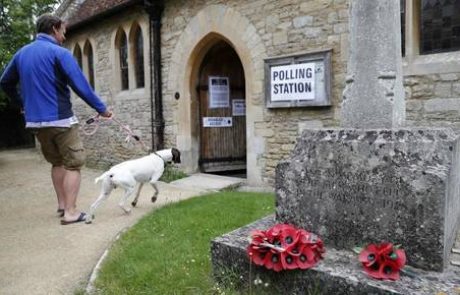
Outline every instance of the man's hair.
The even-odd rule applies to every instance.
[[[36,23],[36,27],[37,33],[41,33],[52,34],[53,32],[53,28],[59,29],[61,26],[63,22],[59,17],[49,14],[42,14],[38,19]]]

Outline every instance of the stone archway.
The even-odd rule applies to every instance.
[[[240,59],[243,66],[246,82],[246,104],[247,172],[247,180],[250,185],[263,185],[262,174],[264,168],[258,160],[265,149],[265,143],[263,138],[254,134],[254,123],[263,119],[263,90],[264,68],[263,60],[266,56],[266,50],[262,41],[255,28],[248,19],[235,10],[224,5],[210,5],[201,10],[196,16],[192,18],[178,40],[175,47],[170,61],[166,92],[173,94],[177,92],[180,96],[176,117],[181,119],[177,121],[177,145],[183,153],[184,167],[187,172],[194,172],[198,170],[199,145],[197,132],[199,121],[195,111],[197,106],[194,89],[198,70],[206,52],[219,40],[224,40],[234,48]]]

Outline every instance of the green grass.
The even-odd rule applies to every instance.
[[[159,180],[164,182],[169,183],[175,180],[176,180],[187,177],[188,175],[182,171],[177,169],[177,168],[169,164],[167,164],[163,173]]]
[[[274,194],[231,192],[221,192],[187,200],[158,209],[147,216],[122,236],[112,248],[103,265],[95,284],[96,288],[100,290],[100,294],[216,294],[215,285],[211,277],[210,240],[214,238],[274,212]]]

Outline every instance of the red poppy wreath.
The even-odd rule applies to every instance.
[[[362,264],[366,273],[372,278],[386,280],[399,280],[400,276],[400,272],[405,265],[406,259],[405,251],[394,246],[390,243],[382,243],[378,244],[370,244],[359,253],[359,260]]]
[[[247,252],[251,261],[257,265],[264,266],[268,269],[272,269],[277,272],[286,269],[307,269],[316,265],[323,257],[325,250],[322,240],[316,235],[288,224],[278,224],[265,231],[257,230],[252,232],[250,245],[247,248]]]

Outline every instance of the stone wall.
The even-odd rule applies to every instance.
[[[406,91],[407,123],[408,126],[434,126],[451,127],[458,135],[460,132],[460,72],[456,73],[435,74],[411,76],[406,76],[404,83]]]
[[[72,34],[66,41],[66,47],[72,50],[78,43],[83,52],[85,41],[90,40],[93,49],[94,59],[95,90],[113,111],[117,119],[122,123],[129,126],[134,133],[138,135],[147,148],[151,148],[151,119],[149,53],[148,16],[140,9],[133,9],[125,14],[105,20],[91,26],[91,30],[86,29]],[[95,134],[88,136],[81,133],[87,152],[87,166],[105,169],[121,161],[145,154],[142,146],[132,139],[128,145],[125,141],[127,134],[114,122],[103,122]],[[134,88],[134,71],[131,63],[129,64],[130,80],[130,90],[120,91],[119,72],[116,68],[118,56],[115,50],[115,37],[118,29],[123,27],[129,40],[129,32],[135,23],[139,24],[142,30],[144,42],[144,58],[145,88]],[[74,94],[72,98],[76,115],[78,115],[81,125],[84,125],[86,120],[95,115],[95,111]],[[82,67],[86,72],[86,65]]]
[[[252,104],[256,110],[253,114],[247,107],[247,118],[254,118],[254,127],[248,126],[249,137],[257,138],[263,152],[258,155],[257,165],[261,171],[261,175],[263,183],[273,183],[275,167],[279,160],[287,157],[294,146],[296,139],[304,128],[338,126],[337,110],[341,99],[346,66],[348,28],[348,3],[344,0],[305,1],[301,0],[245,1],[228,0],[204,1],[183,1],[167,1],[163,22],[162,31],[163,77],[170,77],[171,65],[178,62],[172,59],[182,33],[193,18],[209,5],[215,5],[223,8],[215,12],[225,14],[230,10],[248,20],[255,30],[249,33],[243,28],[241,35],[251,34],[260,39],[263,44],[256,44],[251,50],[251,59],[256,68],[251,77],[252,97],[246,97],[247,104]],[[332,107],[301,109],[270,109],[265,108],[263,65],[263,59],[273,57],[317,51],[332,48],[332,67],[334,72],[332,79]],[[164,91],[165,111],[178,107],[178,102],[172,98],[176,90],[165,83]],[[167,131],[166,138],[170,139],[175,130],[174,126],[179,125],[180,116],[171,117],[167,119]],[[235,49],[243,60],[246,53],[240,48]],[[209,14],[205,16],[210,20],[224,16]],[[187,38],[202,38],[198,33]],[[245,69],[247,80],[249,75]],[[195,33],[192,26],[191,33]]]
[[[195,103],[192,98],[184,100],[183,88],[178,87],[195,55],[202,54],[201,41],[204,37],[197,23],[211,31],[228,33],[221,36],[234,46],[244,65],[250,64],[252,68],[245,68],[247,88],[252,90],[247,97],[248,141],[248,168],[257,170],[259,181],[265,184],[273,184],[276,164],[281,160],[287,159],[303,129],[336,127],[340,125],[340,107],[344,85],[348,52],[348,36],[349,0],[257,0],[253,1],[219,0],[199,1],[167,0],[162,22],[162,74],[165,127],[165,146],[180,145],[184,142],[198,141],[197,128],[193,120],[194,110],[184,114],[181,108],[192,108]],[[67,43],[71,50],[76,42],[83,42],[88,38],[92,40],[95,53],[95,68],[96,90],[113,108],[119,119],[132,127],[150,147],[151,143],[149,77],[147,16],[141,7],[99,22],[71,37]],[[406,49],[404,64],[407,116],[407,126],[450,126],[459,134],[460,126],[460,69],[454,65],[460,60],[458,51],[444,61],[445,53],[420,57],[413,55],[414,49]],[[318,51],[332,48],[332,64],[331,107],[279,109],[267,109],[265,105],[264,82],[264,59]],[[146,88],[119,92],[115,72],[114,35],[119,26],[128,27],[137,20],[144,31]],[[89,165],[103,168],[143,152],[139,147],[126,147],[121,143],[118,128],[102,127],[95,136],[84,138],[89,154]],[[76,100],[76,109],[83,119],[92,114],[89,108]],[[185,154],[183,159],[197,162],[198,158]],[[226,30],[221,28],[223,23],[232,25]],[[190,87],[191,81],[183,81],[184,87]],[[420,67],[419,60],[423,61],[429,67]],[[179,100],[174,98],[176,91],[182,95]],[[240,41],[233,43],[235,35],[240,37]],[[181,57],[182,54],[191,55],[190,59]],[[187,48],[185,43],[194,45]],[[407,36],[406,40],[413,40]]]

